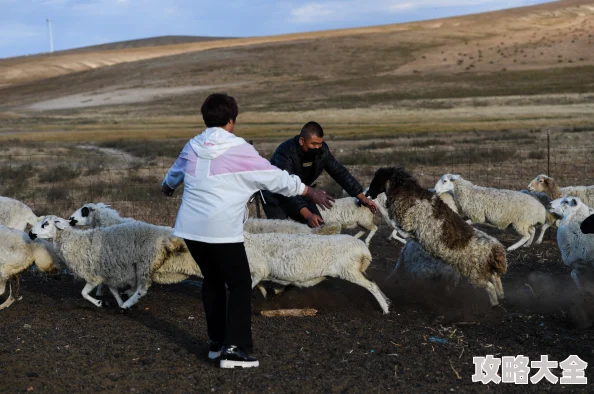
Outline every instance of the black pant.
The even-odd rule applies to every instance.
[[[264,211],[268,219],[278,219],[285,220],[289,218],[301,223],[307,224],[307,220],[297,211],[294,210],[288,203],[288,198],[281,195],[269,193],[263,193],[266,201],[263,205]],[[307,201],[307,208],[314,214],[321,216],[317,205],[311,201]]]
[[[251,276],[244,243],[213,244],[189,240],[184,240],[192,256],[199,266],[204,277],[202,289],[202,295],[206,318],[209,338],[213,341],[228,345],[234,345],[250,351],[252,347],[251,320]],[[229,299],[227,304],[226,284],[229,291]]]

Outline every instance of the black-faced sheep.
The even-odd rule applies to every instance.
[[[436,258],[452,266],[475,286],[486,290],[492,305],[498,305],[498,300],[503,298],[500,276],[506,272],[507,265],[505,249],[496,239],[468,225],[460,216],[455,213],[435,194],[420,186],[416,179],[401,168],[382,168],[376,171],[369,190],[369,196],[374,197],[382,192],[386,192],[387,198],[386,206],[390,216],[407,232],[413,235],[426,251]]]

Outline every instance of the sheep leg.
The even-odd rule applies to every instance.
[[[393,230],[391,234],[390,234],[387,239],[389,242],[392,238],[393,239],[403,244],[406,244],[406,239],[399,237],[399,234],[397,230]]]
[[[350,282],[358,285],[368,290],[375,298],[379,304],[384,314],[389,314],[389,306],[391,302],[380,290],[376,283],[365,277],[365,275],[359,271],[355,272],[352,272],[346,275],[340,275],[341,278]]]
[[[89,294],[93,289],[97,287],[98,286],[90,283],[86,283],[81,293],[83,297],[84,298],[92,303],[96,306],[98,307],[102,307],[102,301],[94,298]]]
[[[539,236],[536,242],[534,242],[538,245],[541,244],[545,233],[548,228],[552,226],[551,225],[550,223],[546,223],[542,225]]]
[[[259,282],[256,286],[263,296],[264,299],[268,298],[267,297],[267,291],[264,286],[260,283]],[[254,287],[253,285],[252,288]]]
[[[490,282],[485,280],[481,280],[478,284],[478,287],[484,288],[488,294],[491,305],[492,306],[496,306],[500,303],[498,301],[497,292],[495,286]]]
[[[12,293],[12,283],[13,279],[11,278],[10,277],[8,285],[9,287],[9,296],[0,306],[0,310],[10,307],[16,300],[13,296]],[[5,281],[4,284],[5,286]]]
[[[14,292],[14,298],[18,301],[22,300],[22,296],[20,292],[20,285],[21,275],[19,274],[17,274],[13,276]]]
[[[377,232],[378,228],[374,223],[371,228],[370,232],[365,240],[366,245],[369,246],[371,239],[375,234]]]
[[[124,303],[122,300],[118,291],[117,288],[116,288],[109,286],[109,289],[116,300],[117,304],[121,309]]]
[[[523,247],[527,247],[531,246],[532,243],[535,237],[536,230],[535,227],[531,227],[528,231],[529,231],[530,237],[528,241],[523,245]]]
[[[497,297],[500,301],[504,299],[504,294],[502,284],[500,277],[496,274],[492,274],[491,279],[491,283],[494,285]]]
[[[508,250],[506,251],[512,251],[520,247],[527,242],[530,238],[530,233],[527,233],[515,244],[506,249]]]
[[[147,294],[148,290],[148,286],[144,284],[140,284],[137,289],[136,291],[122,306],[123,309],[128,309],[137,303],[143,296]]]
[[[95,295],[96,297],[100,297],[103,296],[103,285],[101,284],[96,288]]]
[[[6,287],[6,283],[7,283],[5,279],[0,278],[0,295],[3,295],[5,291]]]
[[[354,238],[358,239],[362,237],[365,233],[364,231],[361,231],[355,235]]]

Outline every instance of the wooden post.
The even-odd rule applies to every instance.
[[[547,132],[547,176],[551,177],[550,168],[550,129],[548,129]]]

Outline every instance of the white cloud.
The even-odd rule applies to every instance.
[[[409,12],[424,8],[434,8],[467,7],[483,5],[492,8],[508,8],[530,4],[534,4],[535,0],[512,0],[508,1],[504,4],[499,0],[418,0],[414,1],[406,0],[368,0],[364,1],[356,0],[339,1],[335,0],[318,0],[291,7],[289,20],[294,23],[303,24],[337,21],[356,19],[363,15],[386,13],[395,14]]]
[[[14,45],[20,42],[29,40],[35,37],[38,37],[43,35],[45,31],[44,29],[36,26],[30,26],[22,24],[15,23],[13,24],[6,24],[0,25],[0,46]]]
[[[145,1],[135,1],[133,2],[129,0],[92,0],[86,2],[76,3],[71,6],[74,11],[79,11],[85,14],[95,16],[113,16],[120,15],[128,11],[132,7]]]

